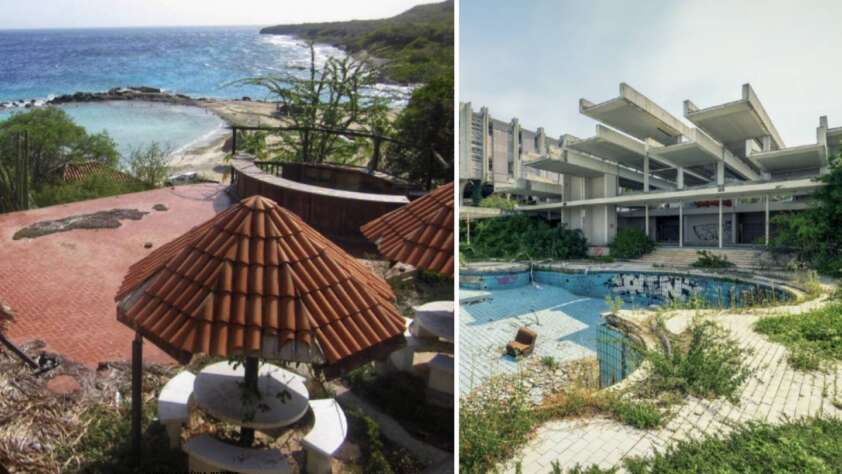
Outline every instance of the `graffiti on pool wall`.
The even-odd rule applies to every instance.
[[[684,300],[703,289],[694,279],[676,275],[661,275],[630,273],[618,273],[605,283],[612,291],[621,294],[629,295],[636,298]]]

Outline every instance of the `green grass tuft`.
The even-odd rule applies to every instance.
[[[780,425],[750,422],[725,438],[711,437],[701,440],[683,441],[671,446],[664,452],[658,452],[653,456],[645,458],[633,458],[625,460],[625,466],[632,474],[656,473],[667,474],[676,473],[727,473],[731,472],[750,473],[838,473],[842,464],[842,419],[803,419]]]
[[[755,324],[755,329],[758,333],[766,335],[770,340],[785,345],[790,351],[789,361],[792,366],[800,370],[818,370],[825,362],[842,360],[842,303],[835,303],[801,314],[790,314],[762,319]]]

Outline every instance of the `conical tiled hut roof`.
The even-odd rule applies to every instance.
[[[239,354],[274,359],[330,365],[363,358],[384,343],[393,346],[402,343],[405,322],[393,303],[395,296],[386,282],[306,224],[297,216],[265,197],[253,196],[222,212],[210,220],[158,249],[131,267],[117,295],[119,320],[133,328],[182,362],[197,353],[221,356]]]
[[[368,223],[361,228],[362,233],[370,240],[376,244],[380,253],[391,260],[403,262],[416,267],[431,270],[449,276],[453,276],[454,260],[454,226],[453,183],[449,183],[402,207],[386,214]]]

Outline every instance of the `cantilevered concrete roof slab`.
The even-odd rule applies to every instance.
[[[745,140],[759,138],[765,136],[771,137],[772,150],[776,150],[785,147],[783,141],[756,94],[749,84],[743,84],[742,89],[742,99],[706,108],[700,109],[688,99],[684,103],[684,116],[691,122],[717,140],[728,145],[736,145],[740,150],[744,149]]]
[[[799,170],[824,167],[828,165],[827,152],[827,148],[822,144],[807,145],[787,148],[768,152],[754,153],[750,155],[750,159],[758,163],[758,165],[769,171],[780,171]]]
[[[761,179],[761,176],[739,158],[735,156],[721,144],[698,129],[692,129],[687,133],[688,142],[667,146],[660,148],[650,149],[650,154],[661,157],[683,167],[689,167],[713,164],[722,161],[729,170],[744,179],[755,180]]]
[[[604,175],[606,171],[600,171],[596,168],[585,163],[581,163],[580,160],[569,161],[558,158],[546,157],[523,163],[527,166],[537,169],[575,176],[584,177],[595,177]]]
[[[721,156],[712,153],[697,142],[688,142],[679,144],[667,146],[660,149],[653,150],[652,154],[657,157],[661,157],[669,160],[683,167],[689,167],[707,165],[721,160]]]
[[[665,145],[676,143],[679,137],[686,134],[688,126],[642,94],[625,83],[621,83],[619,97],[597,104],[591,102],[585,99],[580,99],[580,113],[613,127],[641,140],[651,138]]]
[[[643,169],[646,152],[646,145],[640,142],[601,125],[597,124],[596,135],[592,137],[578,141],[571,141],[566,144],[568,148],[594,155],[607,160],[641,170]]]

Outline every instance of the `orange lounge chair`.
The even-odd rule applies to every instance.
[[[523,327],[518,330],[518,331],[514,341],[507,344],[506,351],[507,354],[513,357],[518,357],[524,355],[529,355],[533,351],[536,339],[537,339],[537,333],[529,328]]]

